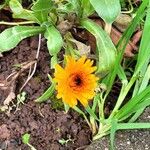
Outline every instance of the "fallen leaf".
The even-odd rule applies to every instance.
[[[90,53],[90,46],[88,46],[85,44],[74,39],[70,39],[70,42],[71,40],[74,44],[75,42],[75,46],[76,45],[78,50],[79,50],[80,55],[84,55],[88,56]]]
[[[9,95],[7,97],[4,101],[3,104],[5,105],[9,105],[12,100],[15,99],[16,96],[14,92],[10,91]]]

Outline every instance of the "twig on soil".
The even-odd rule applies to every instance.
[[[13,25],[11,26],[20,25],[31,24],[36,23],[34,21],[30,21],[18,22],[10,22],[0,21],[0,24],[7,25]]]
[[[0,53],[0,57],[3,57],[2,53]]]
[[[86,145],[82,146],[78,148],[74,149],[77,150],[83,150],[89,146],[90,145]]]
[[[14,92],[16,87],[15,81],[14,80],[11,84],[10,90],[8,95],[6,99],[5,99],[3,103],[5,107],[7,105],[8,106],[12,100],[16,97]]]
[[[4,101],[4,103],[3,101],[4,106],[8,106],[10,103],[15,97],[16,81],[19,76],[23,71],[27,69],[34,64],[35,64],[36,61],[35,60],[31,62],[28,62],[22,63],[20,68],[22,68],[18,71],[14,71],[2,82],[0,82],[0,88],[3,90],[9,89],[9,93],[7,97]]]
[[[39,54],[41,46],[41,34],[39,34],[39,38],[38,47],[36,55],[36,59],[35,57],[36,61],[34,65],[33,70],[31,74],[29,74],[29,75],[27,79],[23,85],[20,89],[20,93],[26,85],[28,83],[35,73],[37,66],[37,61],[39,57]],[[29,72],[29,73],[31,72],[31,68]]]

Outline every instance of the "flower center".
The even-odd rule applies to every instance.
[[[83,80],[82,77],[78,74],[72,74],[69,79],[69,85],[72,89],[76,90],[80,88],[80,86],[81,88],[83,84]]]
[[[75,76],[74,81],[76,86],[80,86],[82,84],[82,80],[81,80],[80,76],[76,75],[78,76]]]

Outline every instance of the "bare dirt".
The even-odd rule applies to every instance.
[[[23,134],[28,133],[31,135],[31,139],[30,143],[38,150],[70,150],[86,146],[90,144],[91,134],[89,129],[84,121],[81,116],[73,112],[65,113],[62,106],[57,107],[50,98],[46,103],[38,104],[33,101],[39,97],[50,84],[47,75],[49,72],[51,75],[49,63],[50,57],[47,50],[45,40],[42,40],[42,44],[40,52],[40,55],[36,72],[33,77],[30,81],[25,87],[23,91],[27,93],[25,104],[20,106],[18,111],[14,106],[8,115],[8,113],[0,112],[0,150],[28,150],[29,148],[23,144],[21,138]],[[13,69],[14,69],[14,65],[22,63],[28,61],[34,60],[36,54],[38,42],[38,38],[34,37],[22,41],[15,49],[10,52],[4,53],[4,56],[0,60],[0,81],[4,81],[9,74],[11,74]],[[25,70],[19,77],[15,82],[16,86],[15,93],[17,95],[21,86],[25,81],[27,77],[29,70]],[[2,105],[9,92],[9,89],[0,89],[0,104]],[[66,140],[70,139],[68,143],[61,145],[58,141],[63,139]],[[13,101],[14,105],[16,102],[16,98]],[[54,109],[57,108],[58,110]]]
[[[115,138],[115,146],[116,150],[150,150],[150,131],[149,129],[145,130],[147,129],[143,130],[122,130],[117,132]],[[90,146],[85,149],[87,150],[109,150],[110,148],[110,138],[111,137],[107,136],[101,139],[94,141]],[[144,112],[140,117],[137,122],[149,122],[150,118],[150,108],[147,108]]]

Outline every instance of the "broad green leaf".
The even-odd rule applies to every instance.
[[[16,47],[17,44],[22,40],[26,38],[31,36],[36,35],[44,31],[45,29],[46,28],[39,27],[23,26],[14,26],[16,27],[9,28],[5,30],[1,33],[0,34],[0,52],[4,52],[9,50],[15,47]]]
[[[117,56],[116,52],[117,52],[115,47],[110,38],[107,34],[101,27],[91,20],[87,19],[88,20],[82,20],[81,22],[81,26],[88,30],[90,33],[94,35],[96,39],[97,51],[98,61],[97,65],[98,69],[97,73],[101,73],[99,74],[104,75],[110,71],[108,70],[111,70],[114,65],[116,58],[116,54]]]
[[[44,0],[44,3],[43,0],[37,0],[31,8],[32,11],[33,9],[34,14],[36,17],[40,22],[41,23],[46,22],[44,21],[48,21],[48,14],[52,8],[53,4],[52,0]]]
[[[94,13],[94,9],[89,0],[88,1],[86,0],[81,0],[81,6],[83,11],[82,14],[82,18],[85,18],[93,14]]]
[[[55,68],[55,65],[59,63],[58,62],[57,54],[56,54],[52,56],[51,59],[51,63],[50,64],[51,68]]]
[[[28,145],[30,148],[30,150],[37,150],[29,143],[30,141],[30,134],[27,133],[22,136],[22,141],[23,143]]]
[[[55,61],[57,61],[57,57],[56,57],[58,53],[61,49],[61,48],[63,45],[63,40],[61,35],[59,31],[53,26],[49,26],[46,31],[44,35],[44,36],[47,40],[47,45],[50,55],[54,56],[53,59]],[[52,67],[54,67],[55,64],[54,63]]]
[[[81,6],[80,0],[67,0],[70,1],[74,9],[76,14],[77,14],[78,17],[82,17],[81,16],[82,11],[80,6]]]
[[[40,103],[48,100],[48,98],[50,98],[54,93],[55,89],[55,85],[53,82],[50,87],[41,95],[43,96],[41,96],[36,100],[35,101],[35,102],[39,102]]]
[[[71,0],[70,0],[65,4],[59,4],[59,5],[57,9],[58,12],[63,13],[75,13],[76,11],[76,7],[73,5]]]
[[[19,0],[10,0],[9,5],[9,6],[11,9],[13,13],[13,17],[15,18],[24,19],[26,20],[38,22],[37,18],[35,17],[34,12],[23,8],[22,5],[17,1]]]
[[[114,22],[117,16],[120,14],[121,10],[120,1],[118,0],[89,0],[93,6],[95,10],[98,14],[105,22],[110,23],[110,24]]]

